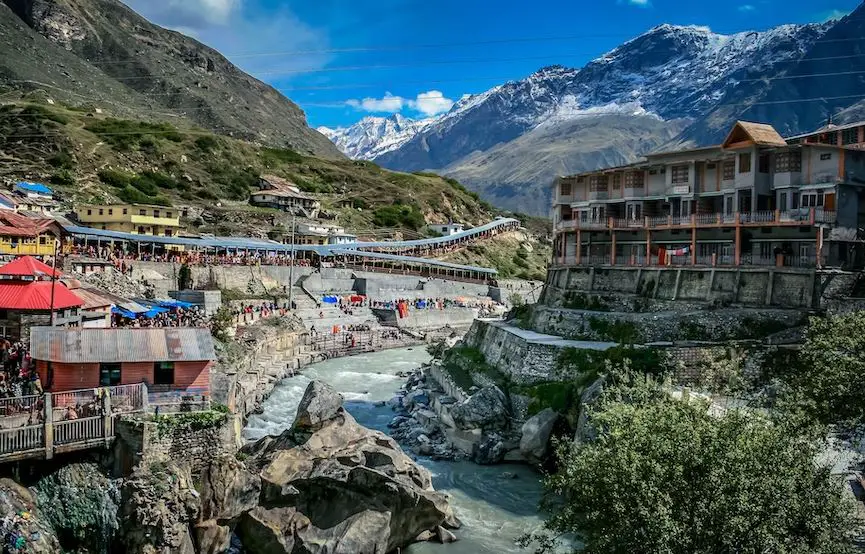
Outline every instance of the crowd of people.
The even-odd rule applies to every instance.
[[[157,313],[150,316],[139,314],[133,318],[125,317],[119,314],[114,314],[112,318],[112,327],[207,327],[209,324],[209,319],[201,308],[197,306],[192,306],[187,308],[179,307],[171,308],[164,312]]]
[[[40,377],[31,363],[31,358],[27,347],[23,342],[12,343],[4,339],[0,345],[0,363],[3,369],[0,375],[0,398],[6,398],[33,395],[40,395],[44,392]]]

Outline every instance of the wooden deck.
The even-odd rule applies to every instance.
[[[148,393],[145,384],[136,384],[31,396],[0,399],[0,463],[5,463],[37,458],[50,459],[59,454],[109,446],[114,438],[115,421],[124,414],[147,411]],[[68,407],[74,408],[78,415],[78,419],[67,419]]]

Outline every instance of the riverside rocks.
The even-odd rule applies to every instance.
[[[0,482],[0,540],[3,546],[3,552],[25,552],[29,554],[54,554],[62,551],[55,532],[36,507],[36,500],[31,492],[26,488],[9,479],[3,478]]]
[[[523,425],[521,429],[520,450],[527,460],[538,462],[542,461],[546,457],[550,436],[554,426],[559,417],[557,413],[550,408],[547,408],[528,419]]]
[[[433,490],[429,472],[416,464],[402,452],[394,440],[381,433],[361,427],[342,406],[342,397],[326,384],[315,381],[309,385],[299,406],[294,426],[278,437],[266,437],[244,451],[251,455],[249,462],[261,472],[261,490],[258,505],[241,517],[237,532],[249,552],[288,553],[354,553],[385,554],[423,538],[449,539],[451,535],[439,531],[439,527],[454,528],[459,525],[444,495]]]

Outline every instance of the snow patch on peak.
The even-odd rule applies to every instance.
[[[335,129],[320,126],[318,130],[334,143],[341,151],[351,158],[371,160],[385,153],[398,148],[432,123],[435,118],[415,120],[397,114],[386,117],[367,116],[350,127],[339,127]]]

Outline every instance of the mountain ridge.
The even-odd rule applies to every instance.
[[[48,89],[52,97],[74,105],[89,105],[115,112],[121,116],[164,121],[187,120],[217,133],[331,158],[344,156],[327,138],[308,127],[303,110],[273,88],[245,73],[217,51],[189,37],[151,23],[117,0],[1,0],[0,5],[0,86],[21,96]],[[90,79],[99,85],[88,86]]]

